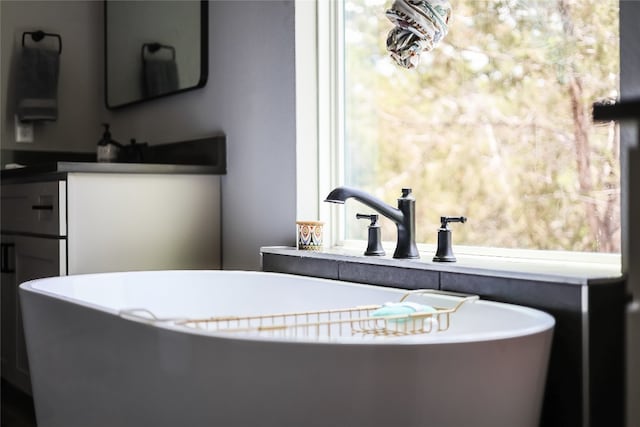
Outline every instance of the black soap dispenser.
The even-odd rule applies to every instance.
[[[438,242],[436,254],[433,259],[434,262],[456,262],[456,259],[453,253],[452,246],[452,237],[451,230],[448,229],[448,223],[455,222],[465,223],[468,219],[463,216],[458,217],[441,217],[441,226],[438,231]]]
[[[112,139],[111,134],[109,129],[110,125],[107,123],[102,123],[105,129],[101,138],[97,144],[97,162],[113,162],[117,161],[119,149],[122,145]]]
[[[381,233],[380,226],[378,223],[378,214],[365,215],[367,214],[356,214],[356,219],[368,219],[371,221],[368,230],[368,245],[364,255],[369,256],[384,256],[385,252],[382,246],[381,241]]]

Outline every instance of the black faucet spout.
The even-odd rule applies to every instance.
[[[372,195],[361,190],[349,187],[338,187],[331,191],[325,200],[326,202],[337,203],[344,203],[349,198],[353,198],[368,206],[395,222],[395,223],[402,222],[403,218],[402,213],[399,209],[394,208]]]
[[[335,203],[344,203],[347,199],[352,198],[357,200],[393,221],[397,227],[397,245],[393,258],[412,259],[419,258],[419,254],[415,241],[415,200],[411,194],[411,189],[402,189],[402,196],[398,200],[398,208],[394,208],[381,200],[370,194],[358,189],[343,186],[336,188],[330,192],[324,201]]]

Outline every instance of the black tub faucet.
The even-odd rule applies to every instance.
[[[324,201],[343,204],[349,198],[353,198],[357,200],[393,221],[397,227],[397,244],[393,257],[404,259],[415,259],[420,257],[415,241],[415,198],[411,195],[412,189],[403,187],[401,196],[398,200],[398,207],[397,209],[389,205],[377,198],[363,191],[354,188],[344,187],[338,187],[331,191]]]

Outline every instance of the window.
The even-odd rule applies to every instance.
[[[618,128],[614,125],[592,125],[591,106],[594,101],[618,96],[619,78],[618,2],[613,0],[486,0],[454,0],[448,36],[432,51],[422,54],[419,66],[411,71],[396,66],[385,50],[385,39],[392,25],[384,15],[392,0],[343,0],[341,12],[344,36],[343,73],[344,130],[339,159],[341,184],[362,188],[393,204],[403,187],[411,187],[417,200],[417,241],[435,244],[440,215],[466,215],[470,222],[455,227],[455,245],[613,253],[620,252],[620,174]],[[366,239],[366,223],[355,219],[356,212],[367,212],[367,208],[354,201],[341,210],[345,239]],[[395,241],[395,225],[383,218],[383,241]]]

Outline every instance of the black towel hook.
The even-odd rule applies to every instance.
[[[40,42],[43,38],[48,36],[57,38],[59,46],[58,49],[58,54],[60,55],[62,51],[62,40],[60,34],[42,32],[44,31],[40,30],[30,32],[23,32],[22,37],[22,47],[25,47],[25,36],[29,34],[34,42]]]
[[[151,43],[143,43],[141,51],[141,55],[143,62],[145,59],[145,50],[154,55],[158,50],[163,49],[169,50],[171,52],[172,60],[176,61],[175,60],[175,48],[169,45],[165,45],[157,42]]]

